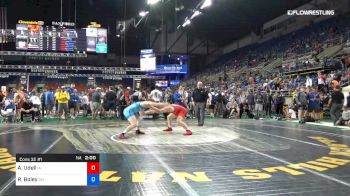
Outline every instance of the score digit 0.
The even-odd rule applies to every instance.
[[[100,169],[99,162],[88,162],[87,166],[88,172],[88,174],[98,174]]]

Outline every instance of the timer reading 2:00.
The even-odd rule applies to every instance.
[[[89,156],[85,156],[85,160],[88,161],[88,160],[93,161],[97,159],[97,157],[93,155]]]

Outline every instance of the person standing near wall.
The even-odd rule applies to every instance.
[[[299,123],[303,123],[303,119],[305,116],[305,112],[307,108],[307,94],[305,92],[305,88],[303,87],[301,87],[300,90],[297,95],[295,100],[296,100],[297,105],[298,109],[298,117]]]
[[[178,91],[173,94],[173,103],[179,105],[185,106],[184,100],[185,102],[184,93],[184,88],[183,86],[179,86]]]
[[[68,104],[70,99],[70,95],[69,94],[66,90],[66,87],[64,86],[62,86],[60,91],[59,91],[57,95],[58,107],[58,116],[60,119],[62,115],[64,112],[64,119],[67,120],[67,118],[69,111]]]
[[[263,111],[264,98],[260,90],[259,89],[257,93],[254,97],[255,103],[255,119],[257,119],[258,120]]]
[[[344,103],[344,96],[342,92],[340,91],[340,87],[338,84],[336,87],[335,85],[334,91],[331,95],[331,99],[330,99],[328,104],[330,108],[330,114],[332,118],[334,125],[335,126],[336,126],[336,122],[340,119],[341,115],[341,111]]]
[[[41,113],[43,118],[44,118],[47,105],[46,106],[45,99],[45,95],[47,92],[47,90],[45,89],[43,89],[40,95],[41,105]]]
[[[99,87],[97,87],[95,92],[93,93],[92,98],[92,103],[93,107],[92,114],[92,119],[94,120],[96,119],[98,114],[101,112],[102,112],[102,103],[101,105],[102,95],[101,96],[102,89]]]
[[[272,96],[269,90],[265,93],[264,100],[264,105],[265,113],[265,117],[271,118],[272,108]]]
[[[155,102],[157,103],[161,102],[163,95],[163,94],[159,87],[158,86],[154,86],[156,87],[150,92],[149,97],[150,100]],[[158,114],[153,114],[153,119],[157,119],[159,118],[159,114],[157,113]]]

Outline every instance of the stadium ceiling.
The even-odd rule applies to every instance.
[[[223,46],[228,44],[248,34],[253,31],[258,34],[263,24],[279,16],[287,13],[287,10],[296,8],[306,3],[310,2],[310,0],[270,0],[266,1],[262,0],[213,0],[213,5],[204,11],[206,12],[196,18],[192,21],[190,26],[187,27],[191,34],[206,38]]]
[[[248,34],[253,31],[258,34],[263,24],[281,15],[286,14],[288,9],[293,9],[310,2],[312,0],[212,0],[212,5],[202,10],[202,14],[192,20],[190,25],[178,30],[186,30],[194,37],[206,38],[222,46],[226,45]],[[161,0],[164,2],[153,5],[148,8],[150,12],[148,19],[145,26],[149,28],[158,30],[161,25],[161,19],[163,19],[167,22],[167,26],[170,27],[170,32],[176,31],[178,26],[183,24],[186,18],[191,16],[197,6],[202,4],[205,0]],[[141,4],[147,0],[140,0]],[[146,5],[142,5],[139,7],[143,7]]]
[[[159,31],[163,19],[167,24],[171,31],[178,31],[185,30],[195,37],[207,38],[221,45],[226,45],[239,38],[248,34],[252,31],[258,32],[264,23],[274,18],[286,13],[287,9],[292,9],[311,1],[309,0],[212,0],[213,4],[205,10],[203,14],[195,18],[190,25],[183,29],[177,30],[178,26],[184,23],[185,18],[191,16],[193,9],[203,0],[162,0],[162,2],[148,7],[147,0],[63,0],[63,22],[73,22],[75,18],[75,1],[77,5],[76,9],[77,27],[80,28],[84,27],[93,21],[100,23],[104,28],[108,28],[109,51],[118,53],[119,47],[116,35],[116,21],[137,17],[140,11],[145,10],[150,11],[147,17],[138,28],[129,28],[127,38],[127,54],[134,54],[139,52],[139,50],[150,44],[149,35],[150,31]],[[16,24],[19,19],[26,20],[33,20],[56,21],[60,20],[60,0],[1,0],[0,6],[7,6],[8,29],[14,29]]]

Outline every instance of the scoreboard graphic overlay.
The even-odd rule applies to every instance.
[[[16,154],[16,186],[98,186],[100,183],[99,175],[100,171],[99,154]]]

